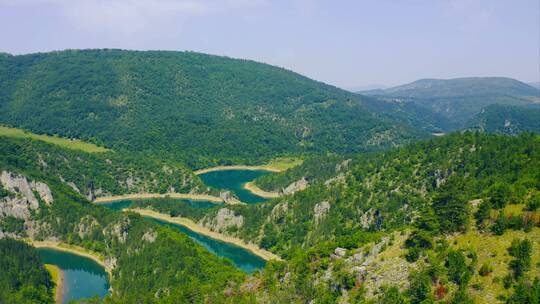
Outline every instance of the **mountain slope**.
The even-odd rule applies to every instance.
[[[385,100],[392,100],[402,102],[411,102],[442,115],[455,125],[451,128],[459,128],[464,127],[465,123],[483,108],[491,104],[528,105],[540,101],[540,91],[534,87],[513,79],[500,77],[472,77],[474,78],[438,79],[423,79],[407,84],[383,90],[375,90],[360,92],[366,95],[376,96]]]
[[[468,122],[468,128],[490,133],[499,133],[511,135],[515,135],[525,131],[540,133],[540,105],[530,106],[517,106],[501,105],[495,104],[485,108]]]
[[[365,303],[364,297],[376,303],[417,303],[434,298],[450,303],[483,303],[522,295],[525,300],[507,303],[527,303],[540,293],[540,282],[532,283],[540,274],[539,268],[535,266],[540,260],[540,225],[538,208],[540,204],[540,136],[529,133],[512,136],[465,132],[455,133],[383,152],[358,155],[347,165],[338,162],[343,169],[337,170],[333,156],[321,172],[308,172],[314,182],[306,189],[260,205],[217,206],[209,209],[194,208],[172,203],[167,204],[135,203],[137,207],[150,208],[176,216],[188,217],[211,229],[242,238],[282,255],[286,260],[278,264],[269,263],[260,278],[253,283],[261,295],[270,294],[274,302]],[[512,258],[508,251],[514,240],[531,240],[532,261],[524,280],[512,277]],[[239,226],[219,225],[224,210],[243,221]],[[381,300],[400,297],[401,301]],[[328,178],[329,172],[334,172],[335,176]],[[312,166],[306,161],[306,170]],[[290,180],[284,172],[283,179]]]
[[[17,56],[0,55],[0,123],[25,129],[38,133],[53,134],[95,142],[117,150],[140,151],[187,162],[195,167],[234,162],[260,162],[278,154],[337,152],[352,152],[382,148],[406,142],[422,134],[415,129],[399,124],[364,107],[360,96],[315,81],[283,69],[250,61],[186,52],[99,50],[77,50]]]

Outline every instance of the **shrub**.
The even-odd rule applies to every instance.
[[[493,272],[493,268],[489,265],[486,263],[484,263],[480,268],[478,272],[480,276],[487,276],[491,273]]]

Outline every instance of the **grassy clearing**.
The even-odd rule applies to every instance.
[[[109,149],[75,139],[73,140],[65,138],[57,137],[58,136],[40,135],[25,131],[21,129],[0,126],[0,136],[4,136],[20,138],[28,138],[42,141],[63,147],[68,149],[79,150],[90,153],[101,153],[111,151]]]
[[[474,274],[469,285],[478,284],[482,287],[479,291],[473,288],[469,289],[476,303],[497,303],[496,297],[499,295],[509,296],[511,289],[505,290],[502,284],[502,278],[510,273],[508,264],[513,258],[507,253],[513,239],[522,239],[526,238],[532,241],[533,245],[533,249],[531,269],[528,274],[532,278],[540,275],[540,268],[537,266],[540,261],[540,228],[536,227],[530,232],[508,230],[501,236],[480,233],[473,229],[467,233],[453,238],[453,247],[464,249],[472,249],[478,254],[478,263]],[[478,270],[485,262],[493,268],[493,273],[483,277],[478,274]],[[499,278],[500,282],[493,282],[494,278]]]
[[[289,157],[280,157],[274,159],[269,162],[268,166],[272,167],[281,171],[284,171],[294,167],[302,164],[303,160],[299,158]]]

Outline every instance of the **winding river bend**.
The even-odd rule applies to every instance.
[[[193,231],[184,226],[155,219],[149,218],[148,219],[154,222],[180,231],[188,236],[211,252],[221,257],[229,259],[238,268],[248,273],[251,273],[264,267],[266,263],[264,259],[254,254],[250,251],[235,245],[208,237]],[[111,209],[120,211],[126,208],[130,208],[133,204],[135,200],[126,200],[100,204],[100,205]],[[206,208],[215,207],[216,203],[205,201],[181,200],[179,199],[174,201],[179,204],[187,204],[193,207],[200,208]],[[146,201],[152,201],[152,204],[159,204],[161,199],[154,199]]]
[[[91,259],[73,253],[47,248],[37,248],[38,251],[41,256],[44,263],[55,265],[63,272],[64,281],[61,287],[62,291],[61,303],[67,303],[72,300],[75,300],[97,296],[102,297],[108,295],[109,287],[108,276],[104,268]]]
[[[255,170],[233,169],[224,169],[222,170],[212,171],[200,174],[199,176],[206,185],[219,189],[224,189],[232,191],[241,201],[250,204],[260,203],[265,201],[268,199],[256,195],[244,188],[244,184],[252,181],[258,177],[272,173],[271,171],[265,170]]]

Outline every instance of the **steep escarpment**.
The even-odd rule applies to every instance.
[[[139,151],[169,159],[182,160],[194,167],[206,167],[217,164],[243,163],[263,163],[279,154],[349,152],[379,149],[405,143],[424,134],[416,129],[363,107],[362,97],[310,79],[283,69],[247,60],[239,60],[190,52],[144,52],[113,50],[69,50],[69,51],[0,57],[0,123],[40,133],[52,134],[99,143],[115,150]]]

